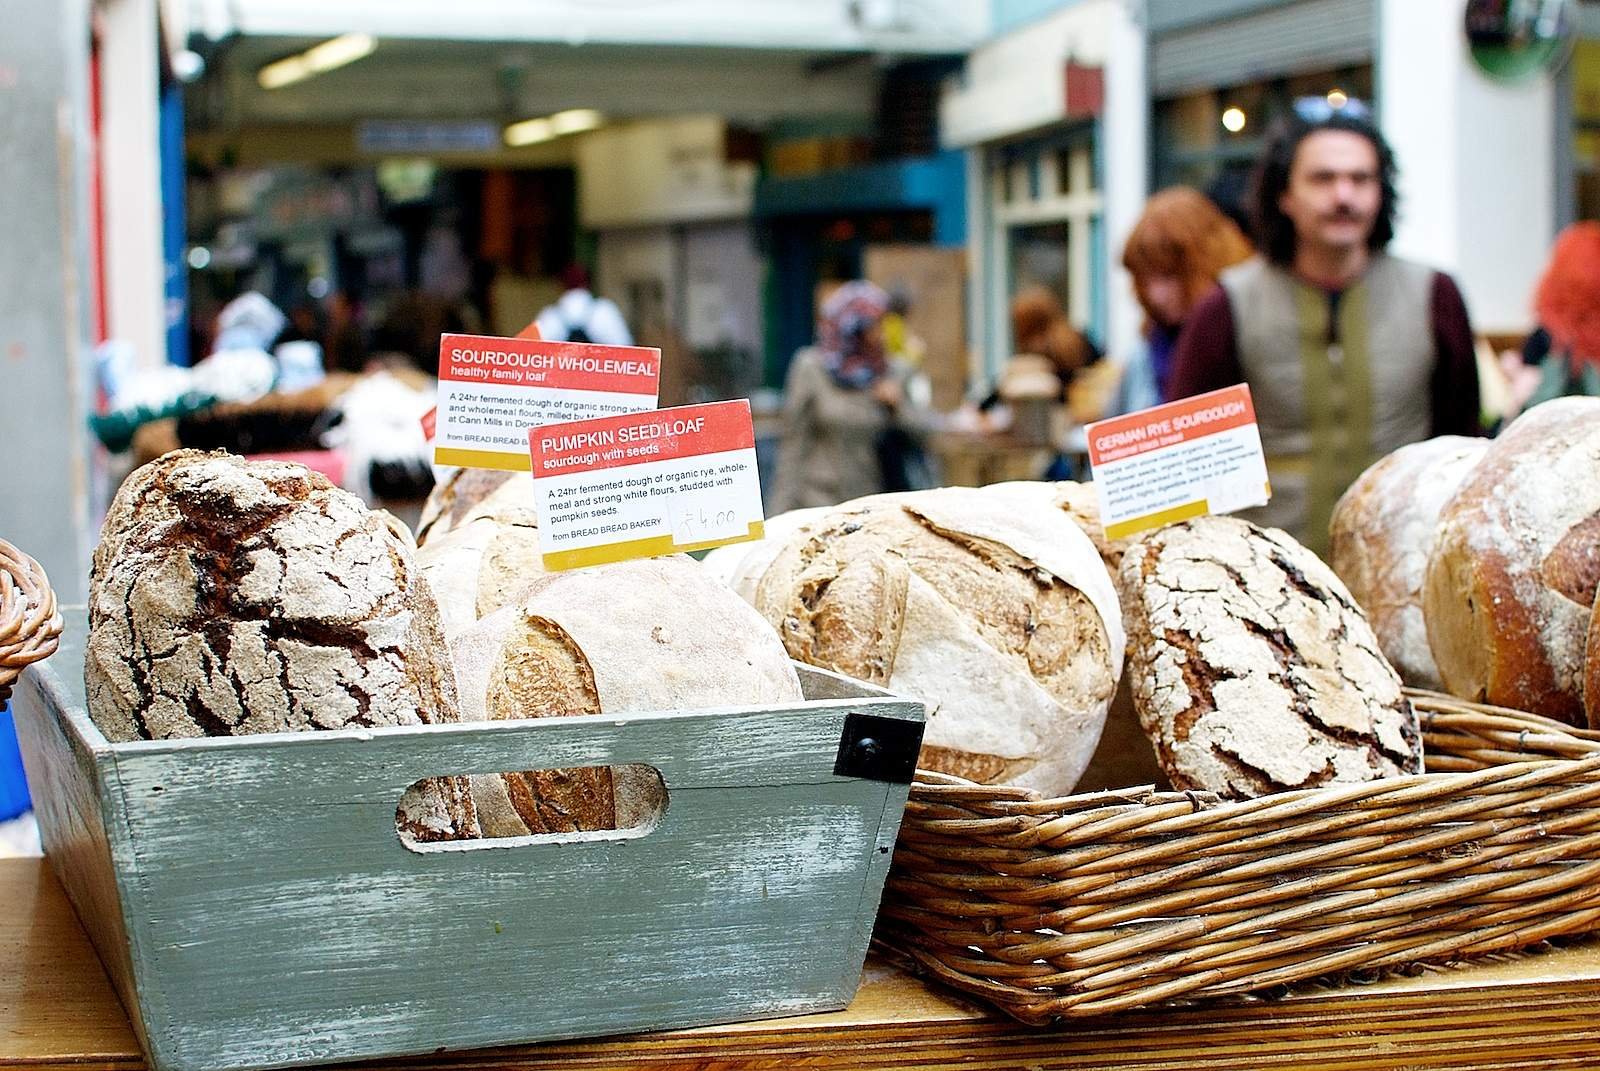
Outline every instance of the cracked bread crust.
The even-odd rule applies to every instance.
[[[1427,568],[1423,592],[1424,617],[1431,651],[1448,690],[1463,698],[1514,707],[1580,725],[1585,719],[1585,645],[1600,575],[1600,399],[1565,396],[1529,409],[1490,445],[1482,460],[1444,507]]]
[[[949,488],[856,500],[809,524],[783,547],[756,587],[756,605],[778,630],[791,656],[921,699],[930,707],[920,764],[977,781],[1017,784],[1051,794],[1069,793],[1094,751],[1121,668],[1123,637],[1116,595],[1094,546],[1070,519],[1044,497],[994,495],[979,489]]]
[[[1132,689],[1140,720],[1175,788],[1213,791],[1232,799],[1422,771],[1419,723],[1365,618],[1339,580],[1319,559],[1283,532],[1228,517],[1204,517],[1160,529],[1132,547],[1122,562],[1122,589],[1128,594]]]
[[[408,549],[383,516],[299,464],[248,461],[221,452],[177,451],[139,469],[123,484],[108,514],[91,571],[90,630],[85,669],[90,715],[109,740],[121,741],[455,722],[458,718],[453,677],[434,600]],[[426,780],[401,800],[400,829],[417,840],[436,840],[476,834],[476,817],[464,778]]]

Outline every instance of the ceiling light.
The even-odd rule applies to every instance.
[[[1221,115],[1221,122],[1225,129],[1232,133],[1238,133],[1244,129],[1247,119],[1245,112],[1236,106],[1227,108]]]
[[[571,109],[544,117],[525,120],[508,125],[504,130],[503,137],[506,145],[513,147],[523,147],[549,141],[559,137],[591,130],[604,124],[604,116],[594,109]]]
[[[356,61],[372,53],[377,46],[377,40],[369,34],[351,33],[327,40],[303,52],[265,66],[258,73],[258,83],[262,88],[270,90],[287,86]]]

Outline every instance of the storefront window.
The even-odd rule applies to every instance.
[[[1577,42],[1571,63],[1572,98],[1574,127],[1573,148],[1575,216],[1581,219],[1600,219],[1600,39],[1587,38]]]

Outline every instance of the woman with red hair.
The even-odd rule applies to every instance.
[[[1535,312],[1540,326],[1524,346],[1524,359],[1541,367],[1541,377],[1526,405],[1526,409],[1554,397],[1577,394],[1600,396],[1600,222],[1584,221],[1569,226],[1558,237],[1535,295]]]
[[[1123,264],[1132,277],[1135,292],[1146,315],[1143,349],[1127,359],[1115,409],[1124,412],[1148,407],[1167,400],[1171,359],[1180,329],[1201,298],[1215,288],[1221,271],[1248,258],[1254,250],[1239,228],[1206,195],[1187,187],[1171,187],[1152,196],[1124,245]]]

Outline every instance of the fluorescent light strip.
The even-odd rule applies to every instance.
[[[265,66],[258,73],[258,83],[262,88],[270,90],[285,87],[356,61],[372,53],[377,48],[377,39],[371,35],[362,33],[350,33],[322,42],[303,52]]]
[[[604,121],[602,114],[592,109],[571,109],[546,117],[529,119],[508,125],[503,132],[504,142],[510,147],[523,147],[549,141],[558,137],[594,129],[602,125]]]

